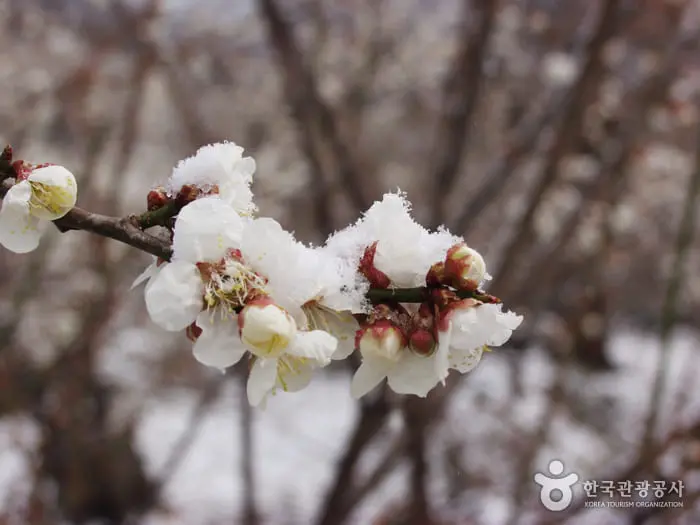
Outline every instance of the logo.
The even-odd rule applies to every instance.
[[[540,495],[540,500],[544,507],[549,510],[555,512],[559,512],[568,508],[571,504],[573,500],[573,493],[572,486],[578,482],[579,478],[578,474],[573,473],[560,477],[564,471],[564,465],[562,461],[558,460],[552,460],[548,466],[548,471],[554,478],[538,472],[534,475],[534,482],[541,486]]]

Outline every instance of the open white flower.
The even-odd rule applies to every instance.
[[[421,355],[410,350],[397,328],[379,324],[379,329],[367,329],[358,342],[363,360],[352,381],[351,390],[354,397],[358,398],[366,394],[387,378],[389,387],[398,394],[411,394],[424,397],[439,383],[445,381],[450,369],[455,369],[462,373],[467,373],[476,367],[480,360],[485,346],[499,346],[505,343],[524,318],[511,312],[501,312],[501,304],[473,304],[465,303],[465,307],[452,310],[443,321],[438,337],[438,348],[432,355]]]
[[[259,405],[269,393],[278,388],[288,392],[300,390],[309,384],[314,369],[328,365],[337,345],[337,339],[321,330],[300,331],[292,317],[282,308],[268,300],[255,301],[243,308],[238,317],[239,334],[235,334],[228,322],[229,330],[208,330],[207,322],[215,325],[221,321],[211,317],[205,322],[197,321],[203,331],[196,343],[194,352],[197,359],[206,364],[223,368],[233,365],[248,351],[256,357],[248,380],[247,390],[249,401],[253,406]],[[208,336],[209,331],[216,336]]]
[[[303,330],[324,330],[338,339],[339,343],[333,359],[343,359],[354,350],[354,335],[358,325],[351,313],[359,310],[357,305],[364,303],[364,288],[357,281],[357,273],[353,262],[344,260],[325,250],[308,247],[297,241],[273,219],[261,218],[251,222],[244,232],[241,247],[242,254],[247,264],[267,278],[266,290],[275,303],[285,309]]]
[[[51,165],[33,170],[26,179],[19,182],[10,188],[4,198],[0,214],[0,243],[6,248],[16,253],[27,253],[37,248],[42,234],[48,222],[64,217],[75,205],[77,197],[77,183],[72,173],[62,166]]]
[[[192,185],[206,192],[216,192],[222,200],[230,205],[239,213],[243,215],[249,215],[257,209],[253,203],[253,194],[251,190],[252,178],[256,168],[255,160],[250,157],[243,157],[243,148],[231,142],[224,142],[201,147],[194,156],[181,161],[174,169],[167,185],[167,189],[171,195],[177,194],[184,185]]]
[[[179,212],[174,230],[172,262],[162,265],[150,280],[145,291],[146,306],[151,319],[157,324],[167,330],[176,331],[182,330],[196,320],[203,306],[209,280],[207,275],[203,275],[199,263],[220,263],[230,249],[235,249],[239,246],[244,225],[244,221],[233,208],[217,197],[209,197],[196,200],[187,205]]]
[[[510,311],[502,313],[502,304],[472,304],[466,300],[464,307],[456,308],[449,312],[441,324],[441,329],[439,333],[439,346],[435,359],[436,373],[440,381],[444,381],[450,369],[455,369],[462,373],[466,373],[472,370],[480,361],[485,346],[501,346],[509,340],[513,332],[521,323],[524,318]]]
[[[436,354],[429,356],[418,355],[410,350],[404,337],[396,327],[384,325],[380,322],[377,326],[372,327],[359,338],[359,348],[363,358],[362,363],[354,375],[351,385],[351,392],[354,398],[361,397],[372,390],[386,378],[389,386],[395,392],[401,394],[413,394],[424,398],[430,390],[436,386],[439,381],[435,365]]]

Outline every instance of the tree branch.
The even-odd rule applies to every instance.
[[[472,31],[462,28],[464,36],[455,61],[444,85],[443,94],[441,122],[435,146],[436,168],[431,178],[435,183],[435,190],[433,196],[431,224],[437,226],[445,221],[445,197],[452,192],[468,151],[471,128],[470,123],[474,114],[483,82],[483,61],[499,3],[494,0],[475,0],[471,9],[468,0],[464,0],[464,26],[472,25]],[[471,16],[477,20],[471,24],[467,23]]]
[[[53,221],[55,225],[62,233],[72,230],[83,230],[116,240],[150,254],[164,259],[169,260],[172,254],[172,248],[169,242],[158,238],[143,231],[143,229],[159,224],[176,214],[177,208],[174,204],[136,216],[132,216],[120,218],[93,213],[77,207],[60,219]],[[4,178],[0,188],[0,198],[4,196],[14,183],[13,178],[8,178],[8,173],[4,166],[0,166],[0,177]]]

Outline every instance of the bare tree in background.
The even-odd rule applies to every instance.
[[[3,58],[12,84],[1,107],[3,139],[25,152],[63,160],[80,172],[81,200],[100,213],[119,216],[144,210],[146,190],[166,177],[174,162],[203,144],[229,138],[253,151],[259,166],[256,192],[263,207],[306,239],[318,241],[356,217],[386,190],[401,187],[415,204],[415,214],[430,226],[446,225],[494,260],[490,289],[526,316],[527,323],[510,347],[484,358],[507,361],[500,382],[508,387],[502,397],[475,396],[462,406],[472,379],[453,377],[425,399],[398,397],[384,386],[362,399],[327,486],[320,488],[316,514],[298,521],[330,525],[356,523],[363,508],[397,478],[402,491],[380,501],[375,523],[423,524],[600,522],[580,504],[554,518],[539,506],[532,475],[555,446],[563,421],[573,422],[624,460],[613,465],[603,456],[590,459],[598,479],[682,479],[697,467],[698,423],[691,363],[681,379],[672,376],[671,334],[678,322],[698,323],[697,216],[698,166],[698,4],[694,0],[631,2],[619,0],[557,2],[513,0],[391,1],[255,0],[241,16],[214,0],[170,11],[166,3],[7,1],[4,6]],[[105,238],[75,235],[52,241],[20,261],[1,253],[0,416],[26,415],[41,429],[33,455],[32,490],[26,502],[0,518],[0,522],[45,523],[134,523],[168,505],[165,494],[209,414],[238,373],[212,378],[193,363],[185,341],[165,338],[137,407],[125,409],[130,388],[106,378],[100,363],[130,327],[147,330],[138,296],[125,292],[145,259]],[[630,442],[615,420],[627,421],[621,399],[603,400],[594,387],[621,372],[609,347],[616,328],[626,324],[658,330],[662,350],[649,383],[634,386],[651,395],[634,420],[638,442]],[[145,401],[182,385],[196,393],[194,407],[160,469],[149,469],[137,449],[134,436]],[[262,507],[258,465],[260,435],[244,399],[237,418],[243,448],[235,524],[277,523],[284,510]],[[688,487],[683,509],[630,512],[619,523],[694,523],[699,487]],[[529,394],[528,359],[541,359],[551,371],[551,382],[542,385],[541,409],[523,424],[522,402]],[[689,167],[662,169],[656,159],[669,149]],[[496,497],[506,510],[500,516],[475,511]],[[498,422],[471,433],[478,419]],[[493,453],[492,469],[479,459]],[[610,415],[599,408],[610,401]]]

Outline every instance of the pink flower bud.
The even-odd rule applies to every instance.
[[[150,191],[147,195],[147,211],[153,211],[163,207],[170,201],[164,189],[162,188],[157,188]]]
[[[401,329],[389,320],[384,319],[376,322],[370,325],[366,325],[356,332],[355,345],[365,356],[369,355],[373,357],[377,357],[395,361],[399,359],[401,351],[405,348],[407,343],[406,338]]]
[[[444,280],[446,279],[445,272],[445,262],[440,262],[432,265],[428,272],[426,276],[426,282],[427,286],[434,287],[441,286],[448,283]]]
[[[420,329],[412,333],[409,339],[409,348],[418,355],[427,357],[432,355],[435,351],[437,347],[437,342],[435,337],[430,330]]]
[[[197,341],[203,330],[194,322],[186,328],[186,335],[189,340],[193,343]]]
[[[6,145],[0,154],[0,162],[6,163],[10,164],[12,162],[13,154],[13,149],[11,145]]]
[[[476,290],[486,275],[485,263],[483,257],[475,250],[469,247],[464,242],[453,246],[448,250],[445,261],[445,276],[450,279],[450,283],[456,288],[464,290]]]

